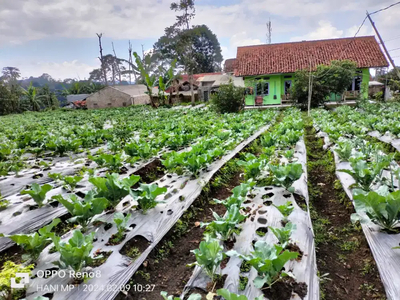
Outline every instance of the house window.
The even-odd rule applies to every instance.
[[[113,104],[109,103],[108,102],[108,106],[111,106]]]
[[[268,95],[269,93],[269,84],[268,82],[264,82],[263,85],[263,95]]]
[[[286,80],[285,83],[284,87],[285,89],[285,94],[289,94],[291,86],[292,86],[292,80]]]
[[[269,82],[266,82],[262,80],[261,80],[257,82],[256,87],[256,96],[265,96],[269,95]]]
[[[362,76],[355,76],[352,81],[351,85],[348,87],[347,91],[360,91],[361,89],[362,80]]]
[[[292,75],[288,75],[284,76],[285,80],[287,78],[292,78]]]
[[[127,105],[127,103],[125,102],[123,102],[123,107],[126,107]]]

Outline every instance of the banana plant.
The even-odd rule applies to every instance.
[[[67,220],[72,223],[78,222],[77,223],[82,226],[83,231],[86,231],[87,227],[95,216],[102,213],[105,210],[109,203],[107,199],[102,197],[100,198],[95,198],[93,191],[89,191],[85,196],[83,200],[79,199],[74,195],[70,195],[69,199],[64,199],[62,195],[56,195],[51,197],[62,204],[68,211],[73,217]]]
[[[282,271],[284,266],[289,260],[298,258],[299,253],[286,250],[285,251],[281,245],[271,245],[264,241],[257,241],[254,246],[254,251],[249,255],[243,255],[233,250],[227,252],[226,255],[231,256],[237,256],[244,260],[258,271],[258,275],[253,282],[255,287],[261,289],[266,283],[269,288],[275,283],[281,280],[285,277],[295,277],[291,272]]]
[[[30,258],[36,260],[44,248],[51,242],[51,237],[55,234],[51,232],[53,228],[59,224],[61,220],[57,218],[52,221],[49,225],[43,227],[36,232],[31,234],[24,234],[8,235],[0,234],[0,237],[8,237],[18,245],[22,247],[27,253],[22,256],[26,260]]]
[[[52,188],[53,187],[49,184],[47,184],[40,186],[39,184],[35,183],[33,183],[30,190],[25,190],[20,193],[23,195],[27,194],[31,196],[34,201],[41,207],[44,205],[43,203],[46,197],[47,192],[49,192]]]

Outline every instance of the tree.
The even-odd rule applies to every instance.
[[[212,108],[220,113],[228,113],[239,112],[244,106],[244,88],[240,87],[236,87],[231,80],[228,84],[222,85],[219,87],[218,92],[212,95],[211,98]]]
[[[343,96],[344,93],[350,85],[354,77],[357,66],[355,62],[347,60],[341,61],[333,61],[328,65],[319,65],[311,74],[313,78],[311,101],[311,107],[317,107],[325,102],[330,94],[339,94]],[[303,108],[307,107],[309,90],[309,80],[310,72],[307,70],[300,70],[295,72],[293,86],[291,89],[291,93],[294,99],[296,99],[298,105]]]
[[[55,109],[60,106],[59,102],[54,92],[50,91],[49,86],[47,85],[43,86],[45,87],[39,88],[37,93],[41,100],[42,98],[43,100],[43,104],[48,108]]]
[[[18,68],[14,67],[4,67],[2,70],[2,80],[7,83],[10,84],[16,84],[17,81],[20,77],[20,71]]]
[[[185,27],[188,31],[190,27],[190,20],[194,18],[195,14],[195,11],[194,0],[180,0],[179,2],[175,2],[170,4],[170,9],[175,11],[176,12],[180,11],[183,12],[182,15],[175,16],[177,20],[173,27]]]
[[[175,74],[175,70],[177,61],[176,59],[172,61],[171,65],[167,71],[164,67],[160,67],[160,73],[164,75],[159,76],[158,84],[159,86],[159,98],[160,100],[162,96],[165,102],[165,91],[169,88],[170,91],[169,94],[167,105],[171,105],[172,103],[172,96],[173,90],[172,88],[177,79],[181,78],[181,76],[180,72],[179,72]]]
[[[106,72],[105,64],[103,56],[103,50],[101,40],[103,34],[101,33],[96,33],[96,34],[98,37],[99,44],[99,48],[100,56],[98,57],[101,63],[101,69],[103,76],[103,80],[104,80],[106,87],[108,84]]]
[[[122,65],[125,60],[118,58],[111,54],[107,54],[102,57],[102,67],[98,69],[94,69],[93,71],[89,73],[89,81],[95,81],[105,83],[112,82],[115,86],[118,75],[118,81],[122,83],[122,74],[125,74],[125,67]]]
[[[6,84],[0,80],[0,115],[4,115],[12,113],[17,113],[21,112],[20,101],[21,90],[19,86],[13,85],[11,87]]]
[[[383,83],[388,85],[392,91],[400,91],[400,79],[398,78],[397,73],[395,70],[396,69],[391,69],[390,71],[385,74],[378,77],[377,80]],[[400,70],[400,68],[399,66],[395,67]]]

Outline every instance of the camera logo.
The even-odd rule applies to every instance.
[[[16,273],[16,277],[15,278],[11,278],[11,288],[19,289],[23,289],[25,286],[25,284],[28,284],[30,278],[29,273]],[[19,283],[16,282],[17,277],[18,278],[21,278]]]

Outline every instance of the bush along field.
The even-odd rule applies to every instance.
[[[296,108],[217,114],[205,106],[155,110],[147,107],[134,107],[87,111],[55,111],[0,117],[0,299],[191,299],[287,300],[292,299],[398,299],[400,253],[398,192],[400,178],[397,123],[400,108],[399,104],[378,104],[362,103],[356,108],[341,107],[332,112],[316,108],[308,118]],[[11,280],[17,273],[28,273],[29,280],[22,289],[11,288]]]

